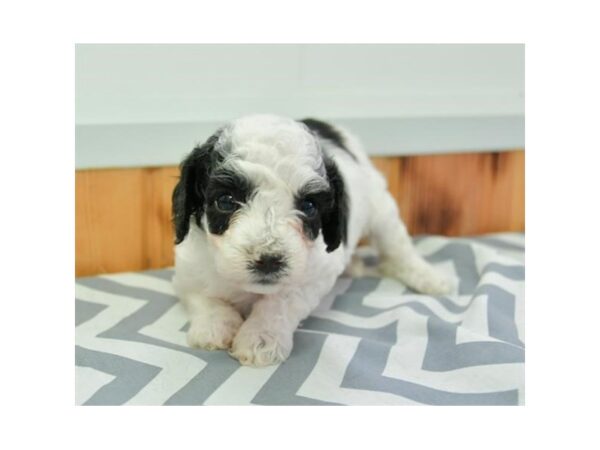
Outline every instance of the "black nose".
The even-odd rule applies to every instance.
[[[259,259],[254,262],[254,270],[262,274],[270,274],[275,273],[281,270],[285,266],[284,257],[280,255],[268,254],[264,254],[266,255],[261,255]]]

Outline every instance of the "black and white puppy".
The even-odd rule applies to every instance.
[[[373,167],[357,139],[343,129],[312,119],[299,121],[270,115],[256,115],[241,118],[220,129],[203,144],[195,148],[182,164],[180,179],[173,193],[173,216],[176,238],[174,288],[189,313],[190,323],[188,341],[190,345],[208,349],[230,349],[230,354],[243,364],[261,366],[285,361],[292,349],[294,331],[332,288],[337,278],[351,262],[352,255],[361,237],[367,236],[380,252],[382,273],[399,279],[410,287],[427,294],[440,295],[454,290],[454,280],[435,271],[415,250],[382,175]]]

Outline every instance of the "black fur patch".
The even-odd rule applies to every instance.
[[[297,209],[300,210],[300,205],[303,200],[311,200],[315,205],[318,212],[314,217],[308,217],[303,214],[300,214],[303,224],[303,230],[305,234],[309,239],[314,240],[317,238],[322,227],[322,214],[331,210],[333,206],[333,196],[331,190],[313,192],[309,187],[303,189],[296,195],[295,204]]]
[[[246,203],[250,198],[254,189],[250,181],[245,177],[238,173],[227,170],[219,170],[210,176],[207,188],[206,203],[206,211],[209,230],[213,234],[221,235],[226,231],[232,218],[238,210],[228,213],[218,210],[215,204],[218,198],[223,195],[231,195],[235,201],[241,204]]]
[[[317,238],[320,230],[322,230],[325,243],[327,244],[327,252],[332,252],[342,243],[347,244],[347,230],[349,214],[349,207],[345,190],[344,182],[334,162],[329,159],[325,159],[325,166],[330,189],[324,190],[314,191],[310,184],[299,192],[296,197],[296,208],[300,210],[300,203],[305,199],[314,202],[318,210],[318,214],[311,218],[301,214],[304,233],[308,238],[313,240]]]
[[[331,125],[325,122],[315,119],[307,118],[299,121],[307,126],[315,134],[322,139],[326,139],[334,143],[338,147],[344,150],[355,160],[356,160],[355,154],[352,154],[344,140],[343,136]]]
[[[194,217],[197,225],[201,227],[200,221],[204,211],[206,187],[211,168],[216,162],[216,153],[214,147],[218,140],[221,131],[218,131],[203,144],[194,148],[190,155],[180,164],[180,177],[172,196],[172,217],[175,230],[175,244],[181,243],[189,231],[189,218]]]
[[[347,244],[347,235],[349,215],[349,206],[344,181],[333,160],[326,158],[324,162],[333,197],[333,204],[331,209],[322,215],[322,223],[324,239],[327,245],[327,251],[332,252],[342,243]]]
[[[246,201],[252,191],[252,187],[247,179],[240,175],[220,168],[226,153],[230,150],[227,144],[214,149],[223,130],[219,130],[203,144],[197,146],[183,162],[180,167],[180,179],[174,190],[172,198],[172,214],[175,231],[175,244],[181,243],[189,231],[189,220],[193,217],[197,225],[202,228],[201,220],[204,213],[206,211],[211,233],[222,234],[228,227],[232,214],[228,214],[217,211],[214,202],[220,195],[229,194],[242,203]]]

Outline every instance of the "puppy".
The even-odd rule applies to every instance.
[[[187,337],[189,345],[209,350],[226,349],[244,365],[261,366],[283,362],[292,351],[294,331],[332,288],[337,278],[348,265],[361,237],[367,236],[380,252],[382,273],[400,280],[413,289],[431,295],[447,294],[455,288],[453,279],[439,274],[417,253],[401,219],[395,202],[387,190],[385,180],[370,162],[356,138],[341,128],[313,119],[299,121],[270,115],[255,115],[241,118],[220,129],[203,144],[195,148],[181,165],[181,175],[173,193],[173,218],[176,238],[174,288],[189,313],[190,325]]]

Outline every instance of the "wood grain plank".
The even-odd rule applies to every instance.
[[[401,214],[411,234],[441,234],[451,236],[469,235],[505,231],[524,231],[524,157],[522,151],[493,153],[471,153],[444,155],[412,156],[402,158],[398,203],[401,210]]]
[[[134,270],[145,267],[144,254],[143,231],[146,215],[144,209],[143,169],[128,169],[122,170],[80,171],[76,173],[76,276],[102,273]]]

